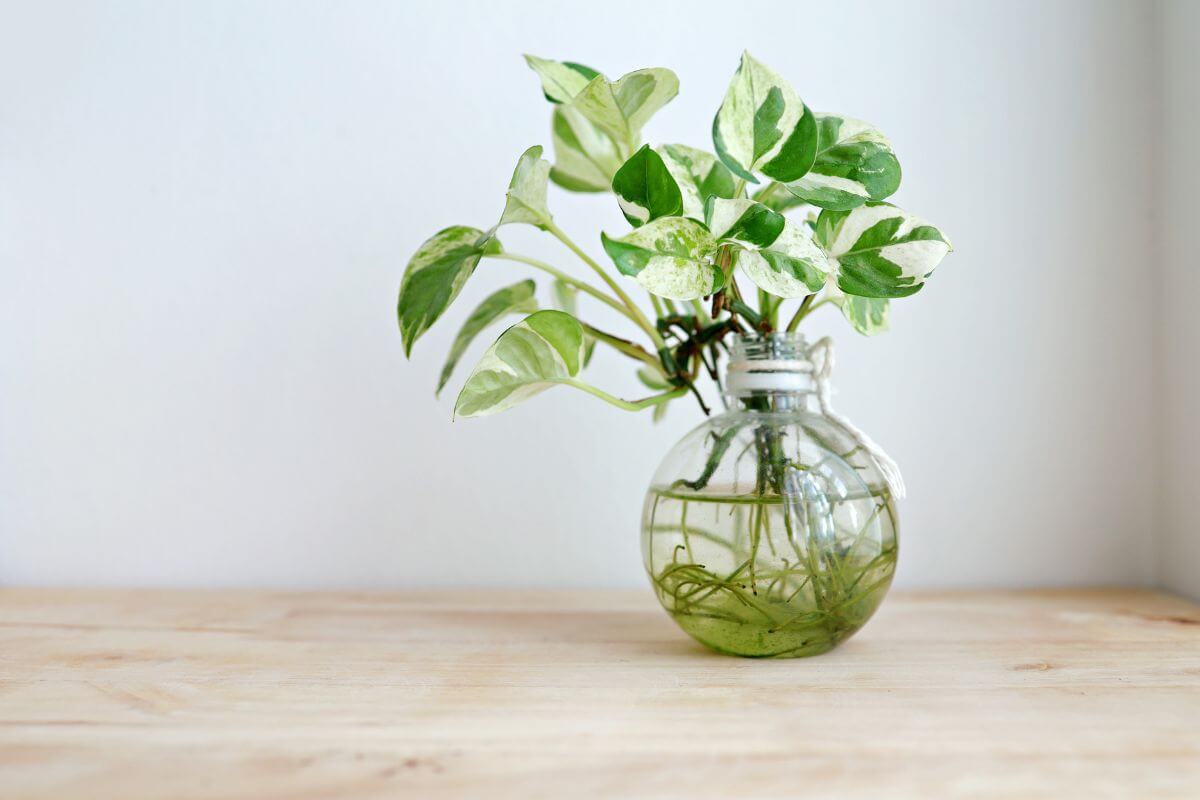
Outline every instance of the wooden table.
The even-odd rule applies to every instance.
[[[895,593],[863,632],[831,654],[807,660],[755,661],[712,655],[678,632],[646,591],[333,593],[7,590],[0,590],[0,798],[121,798],[546,798],[789,797],[872,798],[1200,797],[1200,607],[1162,594],[1131,590]]]

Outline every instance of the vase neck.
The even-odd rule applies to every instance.
[[[745,410],[770,411],[817,410],[816,385],[813,377],[814,367],[805,338],[795,333],[770,333],[772,334],[738,337],[733,343],[729,364],[726,371],[726,393],[734,403]]]

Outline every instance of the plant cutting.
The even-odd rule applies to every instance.
[[[711,122],[712,151],[686,144],[643,144],[643,128],[678,92],[678,78],[667,68],[640,69],[612,80],[588,66],[525,56],[551,106],[552,164],[535,145],[519,156],[498,222],[488,228],[450,226],[427,239],[409,261],[400,286],[398,317],[405,354],[442,317],[484,258],[548,276],[553,307],[538,306],[533,279],[524,278],[488,296],[462,323],[438,381],[441,392],[470,344],[493,323],[519,316],[489,347],[457,393],[456,417],[497,414],[551,387],[568,386],[622,409],[660,417],[670,404],[690,396],[707,419],[668,453],[647,492],[641,535],[646,568],[661,604],[684,630],[714,650],[749,657],[795,657],[824,653],[858,630],[877,608],[890,584],[896,563],[896,501],[904,493],[899,471],[879,446],[831,408],[829,377],[834,358],[828,339],[809,344],[802,335],[803,322],[821,308],[836,308],[855,331],[872,336],[887,329],[890,302],[916,294],[951,247],[941,230],[887,201],[900,186],[901,167],[886,136],[871,124],[837,114],[813,112],[777,73],[745,53]],[[603,258],[557,226],[547,197],[550,183],[566,191],[613,195],[629,227],[596,235]],[[647,393],[632,399],[616,396],[582,377],[596,347],[627,357]],[[508,225],[532,225],[560,242],[564,260],[551,263],[503,248],[499,236]],[[610,330],[588,322],[588,303],[609,307],[628,329]]]

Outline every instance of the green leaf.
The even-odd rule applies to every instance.
[[[794,181],[802,177],[814,163],[818,144],[816,119],[786,81],[745,52],[713,123],[713,139],[717,155],[733,173],[752,183],[758,182],[753,173],[759,172],[781,182]]]
[[[398,319],[406,356],[410,355],[414,343],[444,312],[459,293],[463,285],[473,272],[482,256],[501,251],[492,231],[485,232],[466,226],[455,226],[444,229],[425,241],[409,261],[401,283],[397,308]]]
[[[834,286],[828,290],[831,302],[837,305],[855,330],[864,335],[873,336],[887,331],[889,326],[889,300],[884,298],[863,297],[844,294]]]
[[[602,234],[603,247],[621,273],[635,278],[639,284],[655,295],[672,299],[689,300],[712,294],[724,285],[724,273],[714,265],[716,242],[704,225],[684,217],[663,217],[647,224],[618,239]]]
[[[582,91],[592,79],[599,74],[596,70],[578,63],[553,61],[526,54],[524,57],[527,63],[540,77],[545,98],[553,103],[567,103]]]
[[[698,149],[676,144],[668,144],[656,148],[666,167],[671,173],[681,192],[683,208],[682,215],[702,221],[706,202],[712,197],[729,198],[735,197],[735,179],[727,167],[711,154]]]
[[[505,331],[486,352],[462,388],[455,405],[455,415],[467,417],[485,416],[505,410],[556,384],[572,384],[583,363],[585,338],[581,324],[569,314],[554,310],[542,310],[534,313]]]
[[[900,185],[901,169],[889,142],[879,130],[862,121],[829,114],[818,114],[819,148],[813,167],[805,176],[786,185],[788,190],[801,201],[829,210],[847,210],[861,205],[869,200],[881,200],[893,194]]]
[[[558,106],[552,116],[552,139],[555,155],[555,162],[550,173],[550,179],[565,190],[581,192],[594,192],[609,191],[614,175],[622,164],[616,145],[611,138],[571,106]]]
[[[733,199],[711,198],[705,206],[705,221],[711,233],[718,239],[729,240],[754,247],[764,247],[773,243],[783,230],[786,218],[761,204],[747,199]]]
[[[611,83],[602,75],[595,76],[571,101],[571,105],[616,141],[627,147],[626,152],[633,152],[640,140],[641,129],[653,114],[678,94],[678,79],[672,71],[662,68],[651,68],[631,72]]]
[[[533,280],[526,280],[498,290],[485,298],[466,320],[455,338],[438,381],[436,394],[440,394],[465,350],[480,332],[497,320],[509,314],[518,313],[529,313],[537,310],[537,303],[534,297],[535,284]]]
[[[550,164],[540,157],[543,150],[541,146],[533,146],[526,150],[520,158],[509,185],[505,207],[497,226],[512,223],[525,223],[544,228],[552,221],[546,199]]]
[[[552,284],[552,291],[557,309],[577,317],[577,303],[579,292],[576,288],[560,279],[555,279]],[[595,350],[596,340],[588,335],[585,347],[584,366],[589,365]]]
[[[745,199],[728,200],[711,199],[706,208],[706,217],[710,230],[723,242],[735,242],[738,246],[734,258],[734,268],[742,271],[760,288],[772,295],[787,298],[801,297],[820,290],[825,283],[830,267],[826,256],[815,243],[807,226],[795,224],[760,203]]]
[[[624,216],[635,227],[661,217],[681,215],[682,209],[682,196],[678,185],[658,153],[645,144],[621,167],[613,178],[612,187]]]
[[[808,228],[788,220],[778,237],[769,246],[742,249],[737,252],[734,262],[735,268],[741,270],[756,286],[774,296],[785,298],[799,298],[818,291],[823,287],[832,268],[825,254],[815,243]]]
[[[888,203],[870,202],[850,211],[823,211],[817,221],[816,240],[830,257],[837,270],[839,288],[847,294],[864,297],[891,298],[908,296],[918,291],[943,258],[952,248],[948,239],[936,227]]]

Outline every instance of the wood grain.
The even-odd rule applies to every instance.
[[[1200,797],[1200,607],[1165,595],[1132,590],[894,593],[863,632],[831,654],[807,660],[753,661],[712,655],[677,631],[647,592],[467,592],[337,593],[9,590],[0,590],[0,798],[176,798],[568,798],[776,797],[883,798]]]

